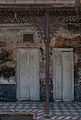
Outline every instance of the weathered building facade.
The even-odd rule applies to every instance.
[[[75,1],[66,3],[68,4],[63,3],[63,2],[59,4],[59,0],[57,3],[53,1],[52,0],[53,4],[48,3],[44,4],[43,5],[43,1],[40,5],[38,2],[34,1],[35,4],[21,4],[20,0],[16,1],[7,1],[3,0],[1,4],[0,5],[0,101],[4,101],[25,100],[35,100],[44,101],[45,99],[46,76],[46,70],[45,72],[46,64],[46,31],[45,27],[46,25],[45,18],[45,14],[48,14],[49,30],[49,36],[48,34],[49,42],[49,68],[49,89],[50,101],[81,101],[81,27],[80,29],[81,23],[81,8],[78,4],[76,5],[75,6]],[[10,3],[15,3],[13,4],[9,4]]]

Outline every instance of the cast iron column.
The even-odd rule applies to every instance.
[[[49,117],[49,62],[50,58],[49,53],[49,45],[50,41],[49,40],[49,15],[48,10],[45,14],[45,50],[46,48],[45,53],[45,70],[46,84],[46,100],[45,104],[46,102],[45,107],[46,117]]]

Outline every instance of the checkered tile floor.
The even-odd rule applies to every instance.
[[[54,103],[50,103],[50,112],[51,120],[81,120],[81,103],[68,103],[52,102]],[[37,117],[37,120],[44,120],[43,117],[44,119],[45,109],[45,103],[43,102],[1,102],[0,105],[0,112],[4,112],[8,111],[13,112],[31,112],[36,113]]]

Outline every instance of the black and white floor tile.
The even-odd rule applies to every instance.
[[[50,109],[49,107],[50,111],[50,116],[51,116],[50,120],[81,120],[81,103],[73,103],[75,102],[71,103],[67,103],[55,102],[57,103],[53,102],[51,103],[50,104]],[[45,110],[45,103],[43,102],[1,102],[0,105],[0,112],[4,112],[8,111],[15,112],[31,112],[36,114],[37,118],[37,120],[44,120]]]

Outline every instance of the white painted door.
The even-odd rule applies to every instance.
[[[17,58],[17,77],[18,75],[17,80],[17,99],[22,100],[39,100],[39,93],[40,89],[39,84],[39,50],[35,48],[29,48],[25,49],[18,49]]]
[[[62,98],[62,66],[61,68],[62,63],[61,56],[61,52],[59,51],[57,51],[53,53],[53,87],[54,99],[57,100],[61,100]]]
[[[39,53],[37,49],[31,49],[30,52],[30,99],[33,100],[39,100],[39,94],[40,90],[38,89],[40,89],[39,80]]]
[[[73,101],[74,99],[74,79],[73,75],[74,77],[73,68],[73,54],[72,49],[64,49],[56,48],[58,49],[54,49],[53,52],[53,90],[54,100],[58,100],[69,101]]]
[[[62,60],[63,74],[63,100],[66,101],[70,101],[74,100],[74,85],[73,72],[73,54],[74,53],[70,52],[65,51],[67,52],[62,52]]]

